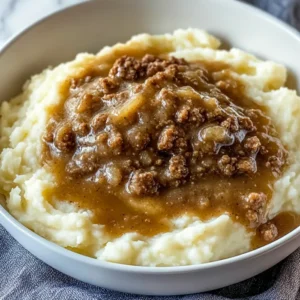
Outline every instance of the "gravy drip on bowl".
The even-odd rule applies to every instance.
[[[279,178],[287,162],[287,152],[278,137],[272,122],[263,109],[252,102],[245,94],[243,85],[231,77],[229,68],[225,64],[199,62],[189,63],[182,59],[170,58],[164,59],[151,55],[138,58],[125,56],[118,59],[107,72],[92,68],[84,77],[70,79],[65,102],[51,110],[52,115],[43,138],[43,163],[56,177],[56,187],[45,195],[76,203],[78,207],[93,210],[94,223],[105,225],[106,231],[116,236],[133,231],[149,236],[169,230],[171,219],[186,214],[196,215],[204,221],[227,212],[234,220],[243,224],[256,235],[253,241],[254,248],[271,241],[294,228],[300,222],[294,214],[285,214],[278,217],[281,221],[267,219],[268,204],[272,196],[272,187],[275,180]],[[289,228],[279,224],[290,224]]]

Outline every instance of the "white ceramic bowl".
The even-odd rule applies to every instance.
[[[75,6],[55,14],[37,23],[10,41],[2,50],[0,54],[0,101],[5,100],[20,92],[21,86],[29,76],[40,71],[47,66],[73,59],[77,53],[85,51],[96,52],[105,45],[127,40],[134,34],[143,32],[154,33],[166,33],[178,28],[196,27],[206,29],[231,45],[240,48],[264,58],[283,63],[292,71],[296,78],[300,79],[300,39],[298,33],[281,22],[258,10],[236,1],[213,0],[115,0],[103,1],[99,0]],[[290,254],[300,246],[300,227],[282,238],[264,247],[248,253],[220,261],[200,265],[177,267],[142,267],[122,265],[99,261],[66,250],[40,237],[26,228],[18,222],[0,205],[0,222],[12,236],[34,255],[56,269],[77,279],[96,285],[125,292],[158,295],[169,295],[193,293],[215,289],[241,281],[257,274],[276,264]]]

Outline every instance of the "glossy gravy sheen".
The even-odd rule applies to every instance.
[[[142,57],[121,57],[104,72],[97,71],[97,66],[93,66],[80,78],[74,78],[65,83],[66,92],[65,101],[50,110],[51,118],[43,138],[44,148],[43,163],[56,177],[56,187],[46,192],[47,199],[58,199],[74,203],[80,208],[93,211],[93,222],[105,225],[106,231],[115,236],[134,231],[149,237],[171,229],[171,219],[187,214],[198,216],[203,222],[227,212],[234,220],[243,224],[254,233],[253,249],[268,243],[292,230],[300,224],[299,217],[291,213],[284,213],[271,220],[266,219],[268,204],[272,196],[274,181],[280,177],[287,163],[288,155],[263,107],[259,107],[246,97],[243,84],[234,79],[228,66],[221,64],[200,62],[189,64],[181,59],[170,58],[165,59],[150,55]]]

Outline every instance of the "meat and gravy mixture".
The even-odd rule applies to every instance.
[[[192,63],[172,57],[164,59],[149,54],[139,58],[124,56],[117,59],[107,74],[71,79],[67,100],[53,109],[44,138],[44,162],[55,175],[57,184],[51,193],[86,208],[93,210],[95,223],[104,224],[109,232],[118,235],[133,231],[149,236],[168,230],[169,220],[186,213],[199,216],[203,221],[227,212],[236,221],[244,224],[249,230],[254,231],[266,242],[272,242],[281,230],[267,216],[268,204],[272,196],[272,184],[282,173],[287,162],[287,152],[279,138],[270,118],[266,114],[263,108],[256,105],[244,94],[243,85],[229,76],[228,65],[196,62]]]
[[[241,254],[269,243],[288,233],[300,224],[300,98],[295,91],[285,87],[287,75],[285,67],[274,62],[261,60],[238,49],[219,50],[220,40],[199,29],[179,30],[171,34],[159,35],[140,34],[125,43],[103,48],[97,55],[84,53],[78,54],[74,60],[46,70],[30,79],[24,86],[22,93],[9,101],[0,102],[0,192],[6,196],[6,208],[17,220],[41,236],[65,248],[101,260],[125,264],[156,267],[187,265],[211,262]]]

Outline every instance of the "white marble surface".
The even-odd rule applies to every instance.
[[[0,47],[12,36],[29,25],[43,17],[67,6],[78,3],[86,1],[87,0],[0,0]]]

